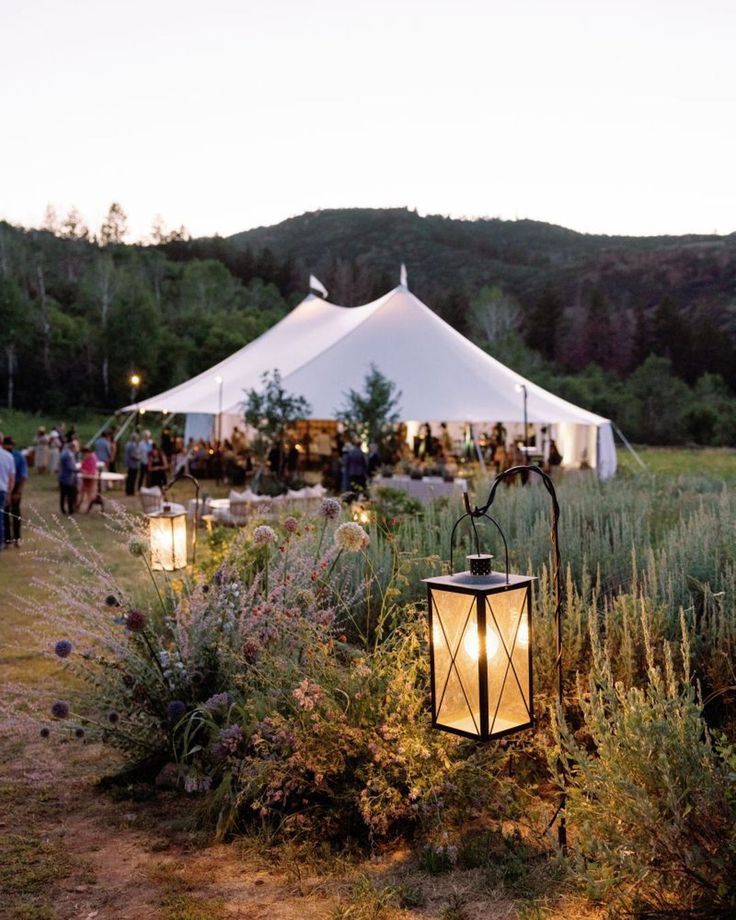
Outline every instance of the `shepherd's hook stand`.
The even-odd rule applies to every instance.
[[[468,493],[463,493],[465,508],[472,521],[487,514],[495,499],[498,486],[505,480],[520,474],[526,477],[531,473],[539,475],[552,500],[552,526],[550,534],[553,558],[553,578],[555,609],[554,613],[556,640],[556,656],[557,696],[559,711],[564,712],[563,664],[562,651],[563,634],[562,627],[561,560],[559,548],[558,530],[560,509],[555,488],[552,479],[540,467],[524,465],[512,467],[498,474],[492,484],[486,504],[471,509]],[[560,758],[558,769],[562,787],[558,809],[550,824],[559,816],[558,833],[558,842],[563,855],[567,855],[567,834],[565,810],[566,800],[564,764]]]

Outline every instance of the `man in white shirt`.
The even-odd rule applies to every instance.
[[[0,511],[4,511],[6,504],[8,504],[15,485],[15,462],[11,453],[0,448]],[[5,535],[4,531],[5,521],[5,513],[0,513],[0,550],[5,550]],[[0,431],[0,446],[3,441],[3,433]]]

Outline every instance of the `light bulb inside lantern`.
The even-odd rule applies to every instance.
[[[469,628],[466,632],[464,637],[463,646],[465,653],[472,661],[477,662],[480,654],[480,643],[477,628]],[[499,647],[499,638],[496,632],[492,628],[486,632],[486,655],[487,659],[493,658],[497,652]]]
[[[523,617],[519,625],[517,633],[517,645],[523,648],[527,648],[529,643],[529,634],[528,623],[526,617]]]

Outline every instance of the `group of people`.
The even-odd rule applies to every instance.
[[[170,472],[178,470],[181,439],[174,436],[171,429],[165,428],[162,432],[160,445],[153,440],[150,430],[146,430],[141,434],[137,431],[132,433],[125,446],[124,457],[126,472],[125,490],[127,495],[132,496],[142,487],[163,487],[167,482]]]
[[[21,538],[21,502],[24,485],[28,477],[28,466],[25,456],[16,446],[13,437],[0,432],[0,552],[12,545],[19,547]]]

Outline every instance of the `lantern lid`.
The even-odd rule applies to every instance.
[[[488,575],[473,576],[470,571],[466,571],[450,575],[430,577],[422,580],[432,586],[448,588],[469,588],[475,590],[491,590],[496,591],[519,587],[530,584],[538,579],[534,576],[530,576],[493,572]]]
[[[186,514],[185,508],[181,505],[173,503],[167,503],[163,505],[162,510],[149,513],[148,518],[174,518],[182,516]]]

